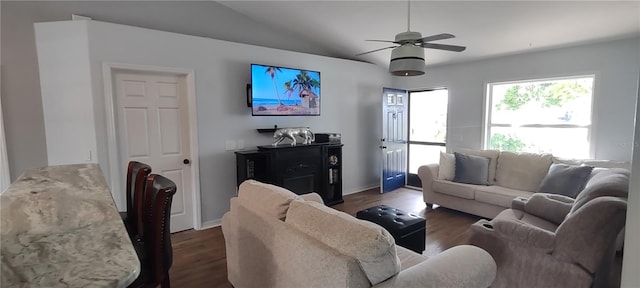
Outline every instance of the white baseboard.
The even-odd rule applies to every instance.
[[[213,219],[215,220],[205,221],[207,222],[202,222],[201,228],[197,230],[203,230],[212,228],[216,227],[221,226],[221,220],[223,219]]]
[[[357,193],[369,190],[374,188],[378,188],[379,186],[379,184],[377,184],[375,185],[351,189],[350,191],[343,191],[343,196]]]
[[[422,191],[422,187],[413,186],[409,185],[406,185],[404,188],[415,190]]]

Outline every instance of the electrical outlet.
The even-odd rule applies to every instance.
[[[242,139],[238,140],[237,144],[237,148],[238,150],[243,149],[244,149],[245,145],[244,141],[245,140]]]

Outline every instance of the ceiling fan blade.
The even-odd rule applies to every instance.
[[[463,46],[449,45],[442,44],[428,43],[421,43],[420,46],[424,48],[429,48],[434,49],[445,50],[449,51],[460,52],[464,51],[467,48]]]
[[[441,33],[443,34],[440,34],[424,37],[418,41],[425,43],[423,42],[428,42],[433,41],[446,39],[455,38],[455,36],[451,34],[445,33]]]
[[[364,40],[366,41],[375,42],[379,42],[392,43],[396,43],[395,41],[387,40]]]
[[[388,46],[390,47],[386,47],[370,51],[357,54],[354,56],[358,56],[371,53],[387,49],[398,47],[399,46]]]

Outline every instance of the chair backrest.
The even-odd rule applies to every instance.
[[[128,165],[127,174],[126,196],[127,214],[126,224],[134,233],[133,237],[139,237],[143,232],[142,225],[142,213],[144,193],[146,184],[146,178],[151,172],[151,167],[147,164],[135,161],[130,161]]]
[[[619,168],[612,168],[598,173],[590,178],[585,187],[578,195],[569,214],[570,216],[587,203],[599,197],[607,196],[624,198],[628,197],[630,174],[630,170]]]
[[[554,257],[569,263],[576,263],[591,273],[595,273],[598,268],[601,264],[607,253],[615,251],[615,242],[618,235],[626,223],[627,198],[604,196],[594,198],[568,216],[556,230]]]
[[[146,251],[147,259],[145,259],[143,265],[150,267],[151,277],[154,278],[154,282],[160,281],[172,265],[172,250],[170,234],[170,215],[172,199],[177,190],[175,183],[161,175],[151,174],[147,178],[144,206],[144,232],[142,240]]]

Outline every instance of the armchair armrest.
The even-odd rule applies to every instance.
[[[544,193],[536,193],[528,199],[521,197],[515,198],[512,202],[512,208],[518,210],[528,213],[554,223],[558,225],[563,222],[573,205],[574,199],[563,195]]]
[[[312,201],[317,202],[324,205],[325,204],[321,196],[318,194],[314,192],[310,192],[312,193],[308,193],[300,195],[299,194],[300,198],[301,198],[306,201]]]
[[[489,287],[495,278],[497,269],[496,263],[490,255],[484,249],[469,245],[461,245],[449,249],[430,259],[402,271],[397,275],[373,287],[387,288],[390,287],[480,287],[484,288]]]
[[[541,249],[548,252],[553,250],[555,243],[555,233],[546,230],[520,221],[520,217],[514,217],[502,213],[493,219],[488,226],[483,226],[484,229],[491,230],[498,234],[500,238],[509,243],[515,243],[516,245],[528,247],[537,249]],[[515,210],[510,210],[516,213],[522,213],[522,212]]]
[[[529,198],[525,197],[517,197],[513,199],[511,205],[511,209],[522,211],[524,212],[525,210],[525,204],[528,202]]]

